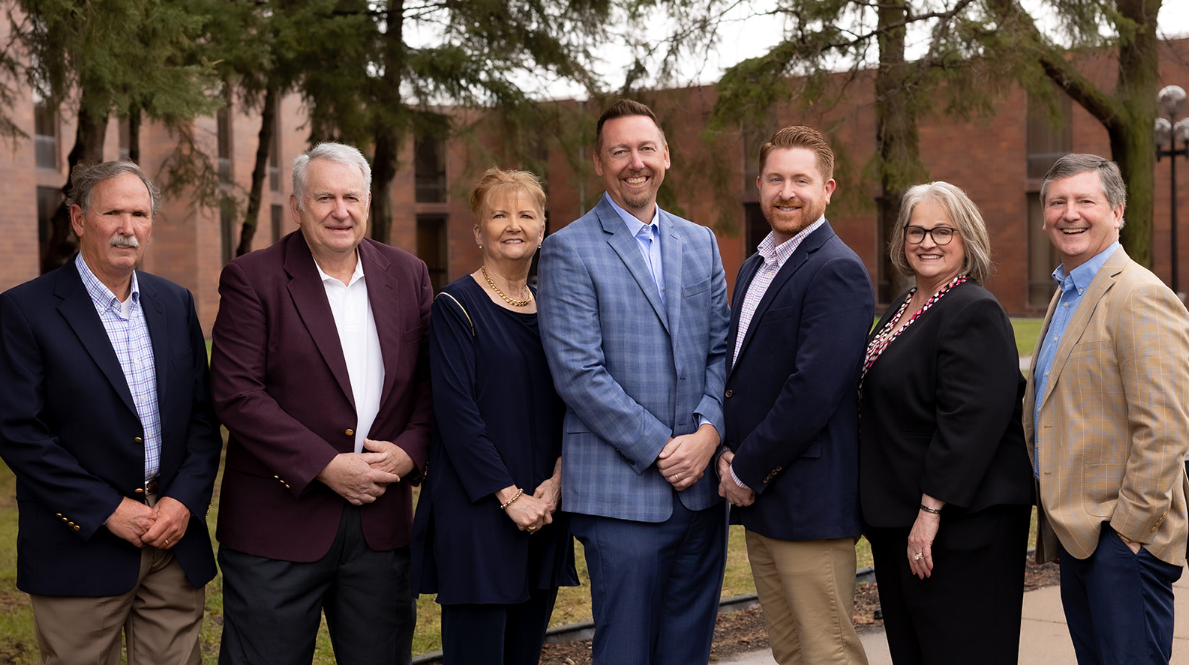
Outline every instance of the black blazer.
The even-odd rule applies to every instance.
[[[1020,371],[1013,331],[1005,312],[991,293],[972,280],[953,288],[893,341],[869,370],[863,383],[861,406],[860,491],[864,520],[873,527],[910,527],[917,517],[922,492],[946,502],[945,515],[972,512],[995,505],[1033,503],[1034,485],[1022,429],[1022,400],[1026,382]],[[877,334],[908,296],[907,292],[895,299],[872,333]]]
[[[733,295],[724,408],[727,447],[735,452],[733,466],[740,479],[758,493],[754,505],[732,509],[732,520],[761,535],[780,540],[797,541],[859,536],[861,529],[857,487],[857,383],[867,335],[873,315],[873,296],[869,277],[861,260],[836,236],[827,222],[803,241],[773,279],[748,326],[737,360],[732,362],[743,300],[763,259],[757,253],[741,267]]]
[[[125,496],[142,502],[145,458],[144,432],[116,354],[72,259],[65,266],[0,295],[0,453],[16,476],[19,517],[17,587],[23,591],[38,595],[115,596],[135,588],[141,560],[141,550],[110,533],[103,525]],[[141,302],[153,346],[161,427],[160,494],[181,501],[192,513],[184,537],[171,548],[192,584],[201,587],[215,576],[215,563],[205,522],[223,443],[211,405],[205,344],[190,291],[158,277],[137,271]]]

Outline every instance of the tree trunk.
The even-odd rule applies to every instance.
[[[1117,0],[1116,5],[1122,16],[1135,22],[1135,31],[1131,38],[1122,40],[1119,50],[1119,72],[1115,95],[1123,104],[1125,115],[1112,125],[1107,125],[1113,159],[1118,163],[1127,186],[1128,197],[1125,215],[1126,222],[1121,232],[1121,242],[1130,256],[1140,264],[1149,267],[1153,266],[1153,240],[1155,160],[1154,149],[1154,121],[1157,116],[1158,55],[1159,43],[1156,32],[1161,0]]]
[[[252,242],[257,229],[263,189],[268,167],[268,159],[275,132],[277,103],[279,95],[274,86],[268,85],[261,113],[261,127],[258,134],[258,142],[247,207],[241,231],[239,244],[236,250],[236,256],[242,256],[251,251]]]
[[[388,0],[386,30],[383,35],[382,62],[383,74],[374,94],[378,109],[375,122],[371,202],[372,218],[371,238],[382,242],[389,243],[392,220],[392,208],[390,188],[397,172],[399,140],[397,120],[402,101],[400,95],[401,71],[403,64],[403,0]]]
[[[876,73],[875,90],[876,125],[880,180],[882,194],[877,201],[878,218],[883,234],[879,248],[880,282],[877,297],[880,302],[888,302],[911,285],[911,279],[895,270],[889,259],[889,251],[901,251],[900,248],[889,249],[888,245],[897,222],[904,193],[922,171],[913,91],[907,88],[911,67],[905,60],[905,47],[907,8],[905,0],[887,0],[880,4],[878,18],[879,28],[878,39],[880,63]]]
[[[84,89],[79,108],[75,142],[68,156],[68,178],[62,189],[64,199],[55,211],[51,220],[51,234],[41,262],[41,270],[43,274],[63,265],[77,249],[77,243],[71,225],[68,203],[72,192],[71,176],[77,164],[92,165],[103,162],[103,149],[108,115],[95,116],[89,110],[90,94]]]

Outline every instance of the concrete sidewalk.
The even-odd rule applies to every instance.
[[[1058,586],[1052,586],[1025,593],[1024,598],[1019,665],[1077,665],[1073,648],[1066,625]],[[1189,665],[1189,574],[1183,574],[1181,580],[1174,584],[1175,602],[1175,621],[1172,665]],[[861,636],[869,661],[869,665],[892,665],[883,631],[872,631]],[[772,665],[776,663],[768,650],[715,662],[720,663],[760,665]]]

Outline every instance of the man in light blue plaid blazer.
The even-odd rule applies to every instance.
[[[594,660],[595,664],[704,663],[708,661],[725,559],[726,513],[710,465],[724,431],[722,409],[727,328],[729,323],[725,278],[713,232],[660,210],[654,199],[670,160],[663,133],[651,109],[624,99],[605,111],[598,124],[595,167],[608,189],[596,208],[545,240],[540,261],[539,321],[543,340],[556,387],[567,404],[563,433],[562,509],[573,514],[572,529],[584,546],[591,580],[595,626]]]

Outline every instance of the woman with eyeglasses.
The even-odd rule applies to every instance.
[[[989,236],[978,209],[961,189],[941,181],[913,187],[906,193],[890,246],[892,265],[915,280],[914,287],[895,299],[874,329],[867,351],[861,383],[860,486],[861,507],[874,557],[878,588],[892,660],[896,665],[957,663],[1002,665],[1017,662],[1027,541],[1034,487],[1020,416],[1025,385],[1009,319],[993,295],[982,286],[991,271]]]

